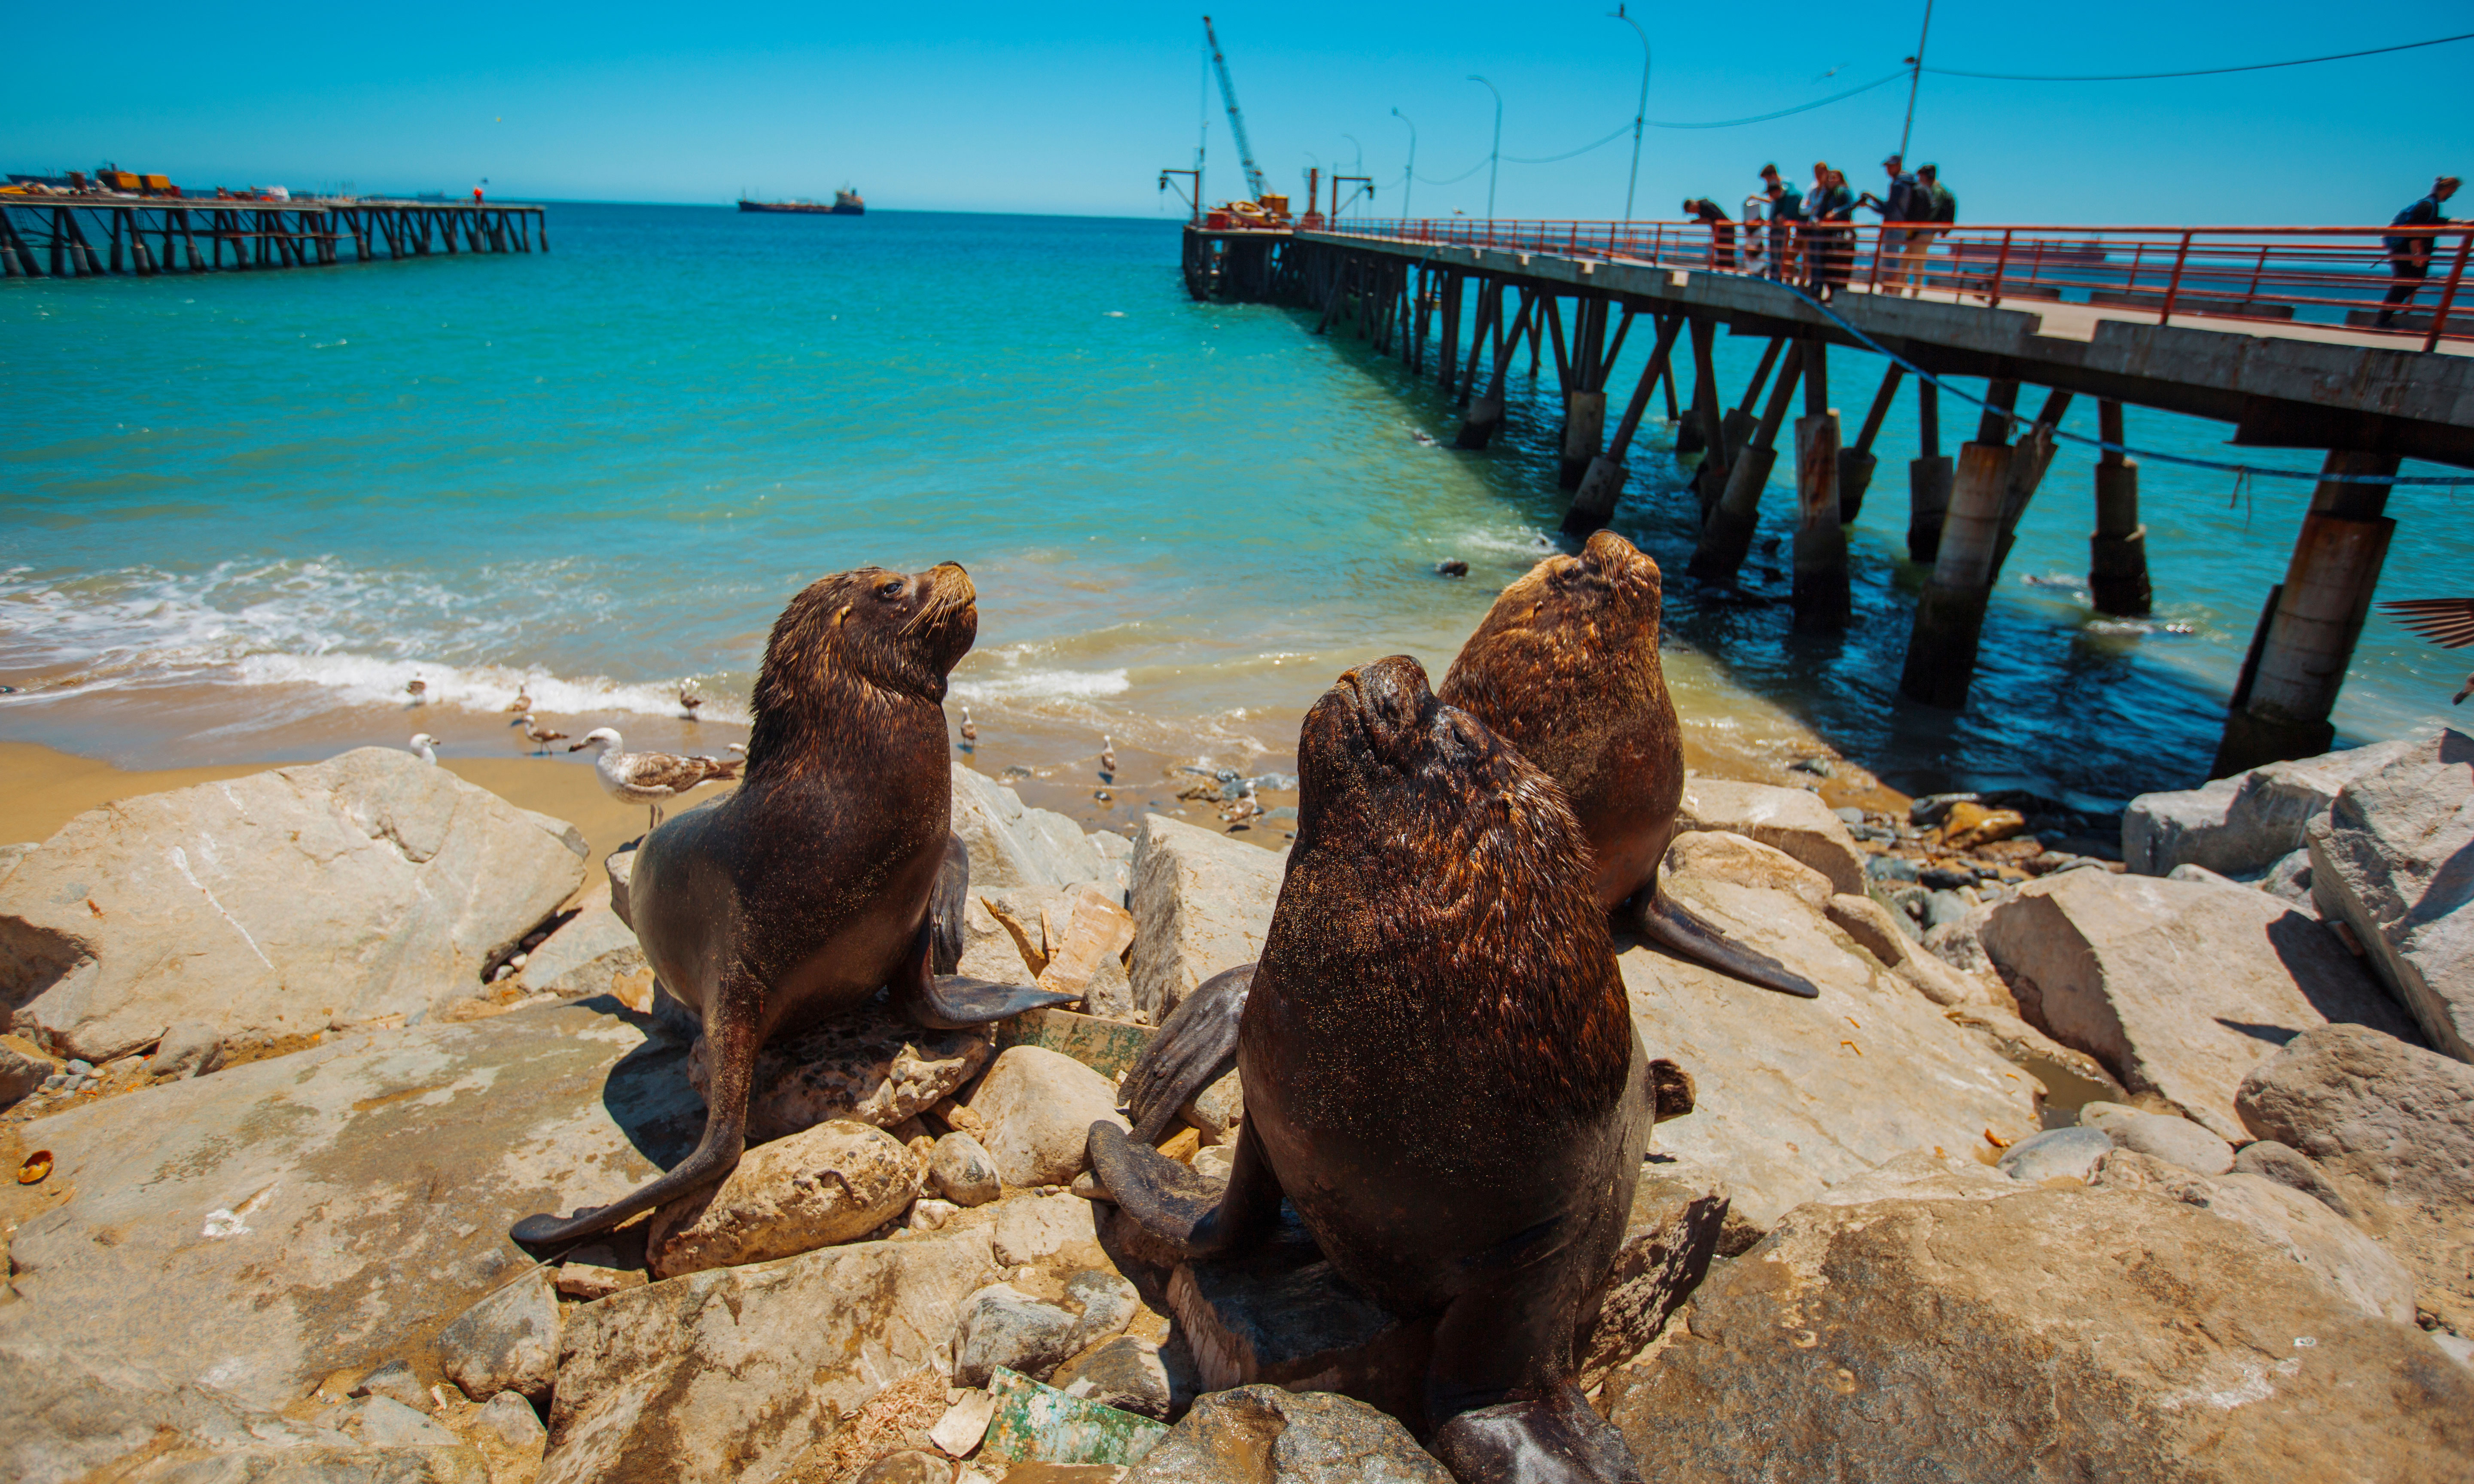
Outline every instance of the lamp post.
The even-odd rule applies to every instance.
[[[1488,204],[1488,217],[1491,222],[1494,215],[1496,180],[1499,166],[1500,132],[1502,117],[1502,102],[1499,91],[1490,81],[1479,75],[1469,75],[1467,80],[1486,85],[1494,97],[1495,112],[1493,145],[1490,157],[1490,183]]]
[[[1928,37],[1932,0],[1927,0],[1917,53],[1906,60],[1912,65],[1910,93],[1901,138],[1900,151],[1903,166],[1907,155],[1917,94],[1920,84],[1922,61]]]
[[[1652,55],[1650,45],[1638,23],[1627,14],[1625,6],[1619,3],[1617,10],[1608,16],[1620,20],[1631,26],[1639,37],[1644,50],[1644,63],[1635,123],[1635,144],[1631,172],[1628,182],[1625,221],[1633,220],[1634,203],[1645,120],[1646,93],[1650,79]]]
[[[1411,218],[1410,203],[1415,175],[1415,156],[1417,132],[1414,123],[1395,107],[1391,111],[1394,116],[1400,119],[1408,128],[1410,132],[1410,142],[1407,172],[1403,187],[1402,209],[1403,221]]]

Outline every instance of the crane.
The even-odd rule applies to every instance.
[[[1242,164],[1244,176],[1252,199],[1260,200],[1267,192],[1268,186],[1253,157],[1229,69],[1217,40],[1210,15],[1203,16],[1208,44]]]

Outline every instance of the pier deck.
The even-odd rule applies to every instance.
[[[2395,526],[2384,506],[2405,457],[2474,468],[2474,305],[2460,299],[2474,227],[2431,228],[2413,299],[2378,325],[2393,285],[2394,228],[1969,227],[1917,242],[1877,227],[1713,232],[1704,224],[1511,223],[1458,220],[1186,230],[1183,274],[1194,296],[1269,299],[1322,311],[1316,333],[1343,324],[1437,380],[1468,414],[1456,446],[1483,449],[1500,419],[1508,364],[1526,347],[1533,374],[1548,352],[1565,410],[1561,484],[1575,492],[1564,527],[1578,536],[1605,525],[1625,487],[1628,446],[1661,388],[1679,454],[1698,453],[1702,532],[1690,575],[1728,584],[1743,563],[1782,435],[1789,435],[1796,507],[1794,605],[1798,629],[1828,632],[1847,623],[1846,535],[1875,472],[1871,448],[1904,376],[1918,371],[1922,455],[1909,467],[1909,558],[1929,565],[1900,689],[1927,706],[1963,707],[1974,672],[1985,603],[2055,450],[2055,431],[2074,396],[2097,398],[2106,444],[2097,466],[2089,586],[2101,612],[2143,616],[2151,605],[2134,459],[2122,451],[2123,407],[2150,408],[2227,422],[2236,446],[2321,449],[2325,458],[2285,581],[2271,591],[2234,695],[2214,775],[2328,749],[2333,708]],[[1858,436],[1844,443],[1826,380],[1832,349],[1864,351],[1880,375]],[[1954,458],[1941,452],[1938,390],[1943,376],[1984,377],[1987,403]],[[1720,387],[1710,348],[1717,329],[1768,342],[1740,396]],[[1655,346],[1610,435],[1609,379],[1637,321]],[[1798,281],[1819,274],[1836,288],[1828,304],[1760,271],[1782,248]],[[2019,411],[2023,388],[2046,388],[2040,411]]]
[[[380,199],[269,201],[210,197],[0,196],[0,275],[11,277],[70,277],[115,274],[195,273],[335,265],[341,262],[439,255],[548,251],[546,219],[540,205]]]

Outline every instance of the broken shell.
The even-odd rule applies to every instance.
[[[22,1185],[35,1185],[44,1180],[53,1169],[54,1158],[49,1150],[41,1150],[29,1155],[22,1163],[17,1175],[17,1182]]]

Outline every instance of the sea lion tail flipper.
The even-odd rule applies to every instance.
[[[932,1029],[961,1029],[1004,1019],[1030,1010],[1061,1006],[1078,1000],[1077,993],[932,972],[938,925],[933,913],[929,921],[922,922],[907,960],[890,981],[894,1007],[921,1026]]]
[[[1205,981],[1167,1017],[1128,1071],[1122,1086],[1124,1104],[1134,1124],[1133,1138],[1142,1143],[1152,1143],[1178,1109],[1236,1065],[1238,1030],[1256,965],[1249,963],[1222,972]]]
[[[949,832],[947,848],[932,889],[929,918],[933,932],[932,966],[934,973],[949,975],[957,973],[965,940],[965,918],[969,898],[969,861],[967,850],[958,836]]]
[[[1724,929],[1669,894],[1660,891],[1654,879],[1638,912],[1647,935],[1674,952],[1758,986],[1800,997],[1818,998],[1819,988],[1777,959],[1728,938]]]
[[[756,994],[752,990],[736,994],[726,989],[704,1027],[713,1074],[706,1124],[697,1149],[664,1175],[609,1206],[586,1209],[564,1220],[549,1214],[532,1214],[516,1223],[509,1233],[518,1243],[533,1247],[566,1244],[611,1230],[635,1215],[717,1183],[733,1170],[743,1154],[751,1072],[760,1042]]]
[[[1092,1172],[1113,1202],[1147,1233],[1188,1259],[1220,1257],[1250,1243],[1276,1223],[1283,1192],[1249,1126],[1243,1126],[1227,1181],[1219,1184],[1132,1139],[1113,1122],[1094,1121],[1087,1137]]]

